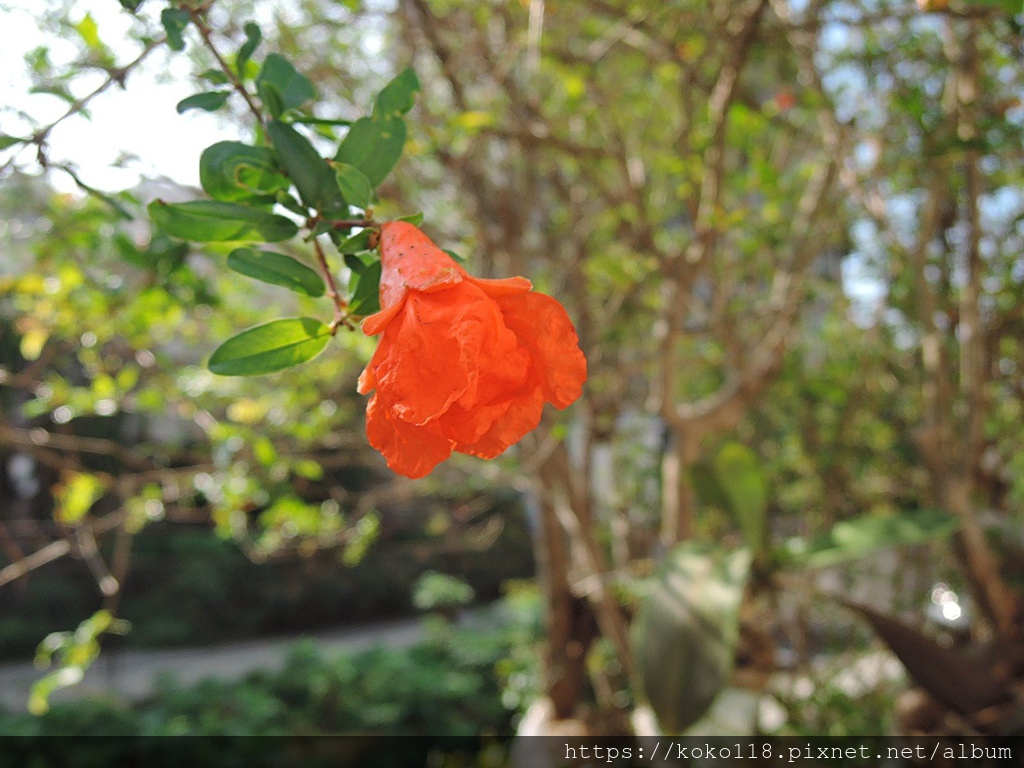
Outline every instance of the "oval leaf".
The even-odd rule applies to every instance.
[[[739,609],[751,563],[751,553],[745,549],[729,551],[712,544],[690,542],[678,546],[670,554],[657,582],[642,603],[633,628],[633,649],[647,699],[666,733],[679,733],[702,717],[730,677],[739,630]]]
[[[314,297],[321,297],[325,291],[323,280],[316,272],[293,258],[283,254],[246,248],[239,248],[230,253],[227,260],[227,266],[234,271],[265,283],[282,286],[299,293]]]
[[[230,93],[229,91],[209,91],[195,94],[179,101],[176,107],[176,111],[180,114],[192,109],[200,109],[206,111],[215,111],[224,105]]]
[[[283,370],[313,359],[323,350],[331,336],[328,326],[318,320],[310,318],[290,318],[272,321],[246,330],[223,343],[211,356],[208,366],[213,373],[225,376],[247,376],[267,374]]]
[[[407,131],[404,121],[398,117],[389,117],[381,119],[363,117],[354,123],[340,145],[335,159],[339,162],[354,166],[361,171],[375,188],[380,184],[397,163],[400,157],[405,143]]]
[[[288,239],[297,234],[298,228],[294,222],[284,217],[264,211],[218,201],[194,201],[176,204],[156,200],[147,207],[150,215],[155,223],[172,236],[197,242],[258,241],[274,242]]]

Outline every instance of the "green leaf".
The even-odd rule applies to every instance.
[[[280,160],[298,191],[301,199],[307,205],[327,214],[346,210],[345,203],[331,169],[308,140],[289,125],[276,120],[270,122],[267,127],[267,132]]]
[[[234,271],[260,281],[285,287],[293,291],[314,297],[322,296],[325,291],[323,280],[315,271],[291,257],[283,254],[246,248],[239,248],[230,253],[227,260],[227,266]]]
[[[230,81],[227,75],[222,71],[218,69],[208,69],[199,74],[199,78],[216,85],[221,85],[228,84]]]
[[[340,145],[335,159],[339,162],[354,166],[364,174],[374,188],[380,184],[397,163],[404,147],[407,132],[404,121],[398,117],[391,117],[380,120],[363,117],[354,123]]]
[[[83,18],[78,22],[73,24],[74,28],[88,48],[93,49],[103,49],[105,47],[98,35],[98,27],[91,14],[87,12]]]
[[[337,184],[342,196],[349,204],[365,210],[373,199],[374,190],[369,181],[363,173],[353,166],[342,163],[334,163],[334,168]]]
[[[246,40],[241,46],[237,55],[235,68],[238,75],[244,79],[246,68],[246,64],[249,60],[262,40],[262,33],[260,27],[254,22],[245,23],[244,30],[246,36]]]
[[[190,16],[186,11],[174,8],[165,8],[161,14],[161,22],[167,38],[168,45],[175,51],[180,51],[184,49],[185,43],[182,33],[186,28],[190,21]]]
[[[141,5],[146,0],[119,0],[120,5],[126,10],[133,13],[136,12]]]
[[[207,111],[215,111],[224,105],[231,91],[209,91],[192,95],[178,102],[175,109],[179,115],[191,109],[199,109]]]
[[[467,259],[464,257],[451,250],[445,249],[444,248],[444,252],[448,255],[455,261],[461,264],[466,263]]]
[[[378,259],[361,271],[353,271],[350,297],[348,301],[348,307],[350,312],[355,315],[366,316],[380,311],[379,296],[381,272],[381,262]]]
[[[309,79],[297,72],[289,61],[279,54],[271,53],[265,59],[256,80],[257,92],[275,119],[288,110],[297,108],[316,96],[316,90]],[[268,94],[273,94],[268,99]]]
[[[84,517],[95,502],[103,495],[104,487],[101,481],[93,475],[78,473],[69,473],[69,477],[59,488],[56,501],[55,517],[62,522],[68,524],[76,523]]]
[[[330,331],[324,323],[311,318],[290,318],[273,321],[248,329],[226,341],[214,352],[209,361],[209,369],[216,374],[227,376],[244,376],[268,374],[289,368],[312,359],[323,350],[330,338]]]
[[[424,215],[421,211],[416,213],[398,217],[398,221],[408,222],[417,227],[421,226],[424,220]]]
[[[926,509],[887,515],[866,515],[836,524],[830,532],[811,541],[801,538],[794,538],[787,541],[779,553],[788,564],[799,567],[812,568],[826,567],[858,558],[875,551],[896,547],[921,544],[945,538],[957,530],[959,523],[956,517],[940,511]]]
[[[2,151],[16,145],[26,142],[28,140],[24,139],[0,134],[0,151]]]
[[[719,485],[727,502],[727,510],[734,518],[752,550],[756,552],[763,550],[766,544],[768,489],[759,459],[750,449],[739,443],[727,442],[719,451],[712,462]]]
[[[369,238],[372,230],[368,229],[364,229],[359,232],[348,237],[337,246],[339,253],[344,254],[352,254],[364,251],[369,250]]]
[[[739,631],[739,608],[750,568],[751,554],[747,549],[727,551],[714,544],[688,542],[675,548],[669,555],[653,588],[643,599],[632,631],[635,660],[645,694],[665,733],[679,733],[697,721],[708,709],[716,696],[726,685],[731,674]]]
[[[273,197],[291,187],[291,181],[284,174],[273,151],[266,147],[256,147],[233,141],[215,143],[203,151],[200,160],[200,179],[203,189],[214,199],[230,202],[260,198]]]
[[[399,116],[410,111],[415,103],[415,95],[420,89],[420,84],[415,73],[411,68],[407,68],[386,85],[378,95],[374,103],[373,115],[374,119],[383,119],[394,116]]]
[[[290,219],[263,211],[219,201],[194,201],[176,204],[156,200],[148,206],[149,214],[155,223],[172,236],[198,242],[217,242],[246,240],[274,242],[288,239],[296,235],[299,227]]]

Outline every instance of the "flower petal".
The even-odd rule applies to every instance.
[[[540,421],[544,403],[544,397],[540,388],[536,387],[513,400],[504,414],[495,420],[486,433],[473,443],[456,443],[454,450],[485,459],[492,459],[520,440],[526,434],[536,428]]]
[[[450,256],[436,246],[423,232],[408,222],[395,221],[386,223],[381,227],[381,250],[382,272],[380,287],[380,304],[383,309],[399,301],[408,290],[431,292],[443,290],[461,282],[466,273]]]
[[[384,456],[390,469],[395,472],[411,478],[418,478],[427,475],[436,465],[450,456],[452,448],[450,441],[439,435],[434,428],[415,426],[389,416],[386,408],[382,407],[379,395],[375,394],[368,403],[366,415],[366,430],[369,443]]]
[[[480,288],[489,296],[496,297],[505,295],[526,293],[532,290],[532,282],[524,277],[516,277],[497,279],[486,279],[473,277],[467,274],[464,278]]]
[[[505,323],[516,335],[521,345],[529,351],[533,361],[532,372],[542,389],[544,399],[559,408],[565,408],[580,397],[587,374],[586,360],[579,347],[577,334],[564,308],[554,299],[545,295],[531,292],[526,294],[502,296],[495,299],[501,309]]]

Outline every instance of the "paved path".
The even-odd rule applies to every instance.
[[[280,668],[290,648],[304,639],[313,638],[322,654],[328,655],[378,646],[400,648],[412,645],[422,637],[422,619],[416,618],[283,638],[251,641],[216,646],[167,650],[141,650],[133,649],[104,652],[88,672],[80,685],[54,694],[53,701],[102,692],[130,699],[142,698],[153,689],[156,678],[163,674],[173,674],[182,684],[191,684],[205,678],[235,679],[254,669]],[[24,711],[31,685],[43,675],[29,662],[0,665],[0,706],[13,711]]]

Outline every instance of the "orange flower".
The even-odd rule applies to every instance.
[[[586,375],[586,361],[579,348],[577,335],[563,307],[553,298],[533,292],[530,281],[521,277],[489,281],[472,277],[414,226],[404,222],[388,222],[381,227],[381,311],[363,320],[363,330],[368,336],[383,333],[376,351],[359,379],[358,391],[363,394],[376,390],[367,407],[367,434],[370,444],[384,455],[391,470],[413,478],[425,476],[454,450],[487,459],[494,458],[538,425],[545,401],[563,409],[579,398]]]

